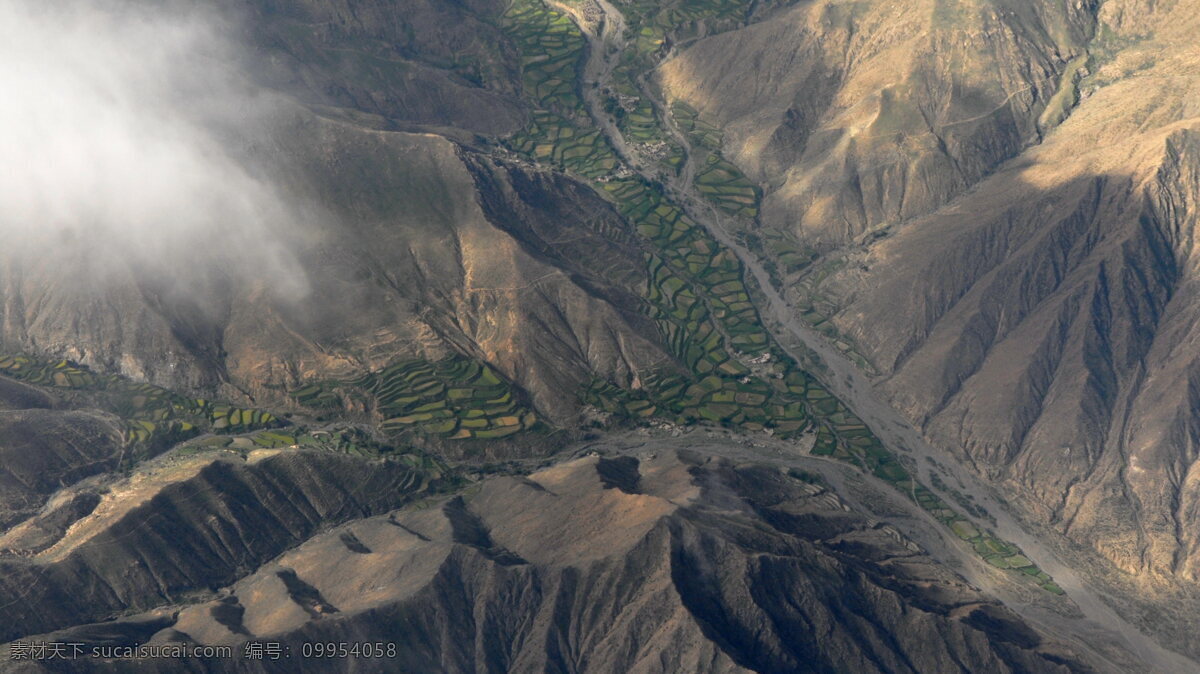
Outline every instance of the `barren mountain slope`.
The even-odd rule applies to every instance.
[[[465,671],[1086,671],[1179,662],[1136,632],[1145,627],[1169,649],[1187,649],[1200,598],[1200,482],[1193,235],[1200,180],[1194,0],[1175,3],[968,1],[766,3],[686,0],[570,6],[542,3],[263,0],[226,10],[254,64],[231,79],[253,93],[199,147],[283,194],[284,225],[255,230],[256,208],[224,208],[221,192],[196,201],[207,216],[165,251],[135,237],[89,249],[86,224],[0,249],[0,638],[116,645],[281,641],[295,652],[314,641],[395,642],[396,658],[304,663],[304,667]],[[822,370],[770,281],[802,305],[820,294],[825,331],[938,448],[930,449],[907,423],[884,424],[848,361]],[[551,453],[584,454],[567,440],[642,425],[635,446],[555,465]],[[710,451],[770,468],[672,450],[721,424],[740,447]],[[291,662],[186,663],[194,668],[296,671]],[[784,242],[801,264],[754,259]],[[961,462],[998,486],[1003,499],[974,486]],[[88,661],[95,669],[124,671],[129,661]],[[1097,598],[1112,591],[1121,618]],[[145,659],[146,671],[178,664]],[[724,156],[762,184],[762,194]]]
[[[88,251],[71,246],[49,261],[27,256],[7,261],[0,284],[2,340],[7,350],[54,354],[179,389],[222,387],[228,396],[245,392],[261,400],[280,400],[279,387],[295,387],[300,381],[362,374],[402,358],[437,359],[451,352],[488,360],[532,395],[535,405],[553,418],[566,419],[575,412],[573,397],[593,371],[615,381],[631,381],[638,370],[668,359],[651,341],[655,330],[634,312],[633,292],[646,282],[641,249],[608,241],[596,229],[626,227],[617,214],[592,192],[564,178],[469,157],[442,137],[367,130],[318,117],[290,106],[272,124],[271,137],[256,141],[281,156],[296,193],[321,206],[282,243],[283,272],[257,267],[253,250],[233,254],[199,277],[130,264],[100,271]],[[245,247],[237,240],[196,242],[202,246]],[[74,250],[78,260],[61,259]]]
[[[447,131],[501,134],[518,130],[528,113],[519,98],[520,84],[516,55],[497,24],[508,3],[486,0],[459,2],[376,0],[361,2],[313,0],[258,0],[252,3],[221,1],[222,11],[246,44],[256,52],[261,81],[271,87],[289,91],[307,103],[332,107],[331,111],[362,122],[378,115],[372,123],[388,128],[424,127]]]
[[[1107,3],[1101,15],[1111,58],[1080,84],[1087,97],[1044,144],[1025,153],[957,201],[931,215],[897,225],[886,238],[849,257],[841,271],[822,287],[841,309],[833,321],[886,376],[881,384],[901,411],[920,424],[936,444],[958,454],[1001,485],[1030,517],[1053,527],[1113,565],[1102,574],[1167,602],[1194,595],[1200,574],[1200,466],[1197,462],[1197,270],[1194,246],[1200,183],[1200,59],[1195,49],[1196,3],[1177,3],[1155,12],[1134,3]],[[1188,624],[1192,609],[1165,612]]]
[[[950,451],[1002,486],[1021,512],[1105,561],[1090,568],[1130,598],[1172,604],[1166,611],[1147,603],[1136,609],[1174,640],[1193,630],[1200,563],[1200,471],[1197,447],[1197,272],[1194,250],[1200,176],[1200,56],[1195,45],[1200,7],[1195,2],[1157,3],[1110,1],[1093,8],[1085,3],[972,3],[952,4],[813,3],[778,12],[759,23],[686,46],[659,70],[663,88],[724,129],[726,154],[768,186],[758,233],[782,233],[807,246],[867,238],[784,280],[798,308],[814,306],[845,352],[865,356],[888,398],[941,448]],[[764,76],[741,77],[748,62]]]
[[[1011,612],[936,565],[895,532],[846,509],[833,491],[770,468],[738,465],[692,453],[667,451],[641,457],[583,458],[522,477],[497,477],[431,508],[401,510],[337,527],[270,561],[211,598],[101,625],[79,625],[53,634],[52,639],[89,644],[183,643],[238,644],[255,637],[281,641],[296,654],[304,641],[395,642],[395,658],[358,659],[360,671],[429,670],[434,662],[438,671],[742,672],[747,671],[989,671],[1083,672],[1091,669],[1072,653],[1032,629]],[[243,661],[249,671],[320,670],[323,660],[292,658],[289,662]],[[152,672],[165,661],[145,660],[140,667]],[[111,665],[91,659],[89,669],[104,670]],[[193,489],[217,488],[211,478]],[[188,520],[193,505],[179,511]]]
[[[806,242],[841,243],[887,223],[928,212],[964,191],[999,164],[1039,140],[1041,129],[1057,121],[1054,98],[1062,78],[1069,82],[1093,28],[1092,3],[924,0],[906,3],[822,1],[795,5],[764,16],[760,22],[688,45],[659,69],[659,79],[669,98],[685,101],[725,131],[725,152],[751,177],[769,186],[762,210],[763,226],[798,233]]]
[[[1189,390],[1195,312],[1194,206],[1200,194],[1200,126],[1194,119],[1200,77],[1184,75],[1197,64],[1197,55],[1167,49],[1145,60],[1146,69],[1099,88],[1041,147],[1031,150],[970,194],[929,217],[908,223],[858,257],[833,282],[851,303],[834,319],[861,344],[869,345],[871,360],[890,375],[885,385],[899,405],[945,446],[964,452],[982,469],[1013,480],[1050,516],[1094,543],[1124,569],[1197,577],[1189,475],[1195,456],[1191,427],[1195,401]],[[1120,73],[1126,56],[1098,71],[1097,80]],[[1162,18],[1178,24],[1179,14]]]

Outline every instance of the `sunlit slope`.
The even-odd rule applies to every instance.
[[[754,240],[801,315],[873,376],[890,400],[934,441],[1001,485],[1026,516],[1061,533],[1125,599],[1172,603],[1170,610],[1136,609],[1168,634],[1181,638],[1195,622],[1195,600],[1200,569],[1196,443],[1196,278],[1194,247],[1200,166],[1196,3],[911,3],[907,4],[819,2],[759,14],[759,23],[682,46],[657,74],[668,95],[698,111],[700,120],[722,133],[724,153],[767,190]],[[762,76],[743,77],[747,62]]]
[[[926,216],[892,223],[886,238],[844,254],[820,290],[832,323],[882,375],[881,385],[899,409],[923,427],[935,444],[964,458],[983,474],[997,481],[1030,518],[1049,526],[1103,562],[1094,568],[1132,600],[1166,601],[1173,609],[1146,613],[1183,634],[1194,619],[1194,600],[1200,569],[1196,443],[1197,300],[1194,243],[1200,184],[1200,59],[1193,46],[1196,6],[1187,2],[1154,11],[1133,3],[1109,3],[1100,11],[1097,39],[1090,44],[1086,75],[1077,84],[1081,99],[1062,124],[965,195]]]
[[[828,244],[847,241],[888,223],[928,212],[965,190],[999,164],[1035,142],[1053,120],[1042,120],[1064,76],[1069,80],[1093,28],[1088,4],[991,1],[845,2],[831,0],[760,11],[756,23],[683,46],[659,68],[658,77],[668,96],[697,109],[702,119],[724,130],[725,154],[753,179],[768,186],[761,217],[765,227],[795,233],[808,242]]]
[[[457,672],[554,670],[688,672],[800,671],[807,668],[869,672],[940,671],[960,666],[971,671],[1089,672],[1080,656],[946,571],[899,534],[856,513],[813,475],[721,460],[699,453],[664,449],[644,456],[586,457],[521,476],[500,476],[483,481],[464,496],[426,498],[419,506],[391,510],[331,528],[273,558],[236,549],[256,570],[234,581],[225,580],[225,556],[202,523],[204,502],[189,504],[181,493],[227,494],[240,484],[247,486],[239,506],[246,513],[271,517],[269,504],[260,501],[271,472],[294,474],[304,460],[326,471],[302,481],[318,512],[331,506],[324,484],[337,485],[353,474],[335,461],[281,455],[246,465],[226,458],[189,478],[181,467],[154,480],[159,499],[179,506],[178,524],[199,535],[194,550],[215,562],[211,571],[177,557],[177,547],[152,544],[146,562],[166,583],[185,573],[208,579],[220,592],[187,605],[171,604],[96,626],[79,624],[56,634],[73,642],[234,645],[259,637],[288,644],[297,662],[317,672],[328,660],[300,658],[302,644],[355,639],[382,643],[391,655],[366,662],[378,667]],[[86,589],[113,572],[84,542],[74,553],[43,568],[58,579],[70,568],[84,572],[70,585]],[[119,519],[94,517],[97,538],[149,519],[140,508]],[[136,588],[115,580],[112,588],[144,606],[162,593],[152,582]],[[133,528],[129,548],[143,550],[157,529]],[[266,534],[265,551],[288,537],[280,526]],[[363,503],[363,515],[379,511],[383,499]],[[38,627],[54,625],[52,600]],[[304,520],[281,522],[306,532],[312,526]]]
[[[1195,24],[1181,8],[1154,18],[1152,39],[1120,51],[1082,84],[1090,95],[1046,141],[984,182],[973,193],[930,216],[908,224],[854,258],[854,272],[843,271],[833,283],[849,304],[834,320],[869,349],[873,362],[890,376],[884,384],[897,402],[945,445],[963,450],[985,471],[1006,477],[1041,512],[1127,569],[1197,578],[1196,544],[1191,535],[1193,485],[1191,368],[1197,357],[1191,327],[1195,321],[1193,240],[1200,194],[1200,120],[1196,117],[1200,58],[1186,45],[1184,26]],[[1103,14],[1107,31],[1125,30],[1116,4]]]

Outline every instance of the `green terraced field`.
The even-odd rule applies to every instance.
[[[328,405],[335,396],[333,389],[339,386],[350,387],[365,392],[373,398],[381,430],[393,434],[411,431],[455,440],[470,439],[496,439],[510,436],[538,425],[537,414],[521,403],[514,388],[489,366],[463,357],[454,356],[435,363],[419,359],[403,361],[356,381],[339,384],[311,384],[291,393],[298,403],[308,406]]]
[[[609,174],[619,163],[617,156],[598,129],[581,129],[563,117],[547,111],[539,111],[534,114],[530,125],[508,140],[508,145],[515,151],[527,155],[540,162],[558,166],[577,175],[593,179]]]
[[[767,352],[769,340],[742,280],[744,270],[736,255],[724,248],[703,229],[664,197],[661,191],[634,179],[604,183],[603,189],[617,204],[620,211],[657,251],[648,257],[649,285],[645,293],[654,309],[650,313],[651,317],[669,320],[690,334],[695,334],[710,315],[713,320],[713,327],[737,351],[750,357]],[[709,333],[697,334],[701,343],[709,339]],[[696,361],[676,352],[691,366]],[[676,329],[671,329],[670,338],[677,340]],[[740,369],[729,374],[742,374]]]
[[[595,179],[612,172],[620,162],[601,132],[588,124],[580,124],[571,120],[586,116],[577,89],[578,71],[586,43],[578,29],[565,14],[551,10],[537,0],[518,0],[505,15],[503,23],[505,30],[520,50],[525,94],[536,106],[529,125],[506,141],[508,147],[537,161],[558,167],[586,178]]]
[[[681,132],[687,135],[695,152],[702,149],[709,151],[703,167],[697,172],[694,181],[699,192],[727,213],[750,218],[756,218],[761,197],[761,190],[734,165],[720,156],[722,133],[718,128],[701,120],[697,111],[689,105],[681,101],[675,101],[671,107],[671,114]]]
[[[684,424],[705,421],[752,431],[767,430],[787,438],[812,429],[816,436],[813,453],[853,463],[893,485],[929,511],[992,565],[1024,574],[1050,593],[1063,594],[1051,578],[1026,559],[1018,548],[971,524],[969,520],[916,480],[849,409],[778,351],[763,327],[742,280],[743,270],[739,260],[651,186],[637,180],[611,181],[602,186],[641,235],[657,249],[648,256],[648,314],[657,320],[665,342],[689,374],[663,372],[646,375],[642,392],[623,392],[609,382],[593,383],[582,396],[589,403],[627,417],[664,416]],[[745,355],[770,355],[776,377],[754,376],[741,360]]]
[[[332,386],[326,383],[313,383],[291,392],[292,398],[307,408],[318,410],[337,409],[342,408],[342,399],[332,390]]]
[[[527,127],[506,141],[508,147],[537,161],[556,166],[588,179],[595,180],[613,172],[622,164],[606,139],[589,121],[577,91],[579,68],[586,44],[582,35],[566,15],[555,11],[534,0],[520,0],[505,14],[503,26],[521,53],[525,95],[536,105],[533,118]],[[627,142],[651,148],[662,143],[659,160],[670,170],[678,170],[683,161],[683,152],[663,131],[653,107],[633,83],[635,70],[633,63],[622,63],[613,74],[612,85],[616,92],[637,102],[627,112],[615,98],[610,98],[609,105]]]
[[[822,283],[846,263],[841,259],[834,259],[825,262],[810,270],[799,282],[792,285],[793,290],[798,296],[796,307],[804,321],[828,339],[830,343],[855,362],[858,367],[870,374],[876,373],[874,366],[863,356],[852,339],[839,331],[830,319],[838,311],[838,307],[828,300],[821,288]]]
[[[787,437],[811,430],[816,436],[813,453],[850,462],[886,481],[931,512],[991,564],[1032,577],[1043,589],[1060,595],[1063,591],[1015,547],[974,525],[910,475],[853,413],[782,353],[765,330],[744,284],[742,262],[664,196],[662,188],[638,178],[614,178],[609,174],[621,164],[598,129],[563,108],[579,107],[575,80],[566,86],[568,58],[575,78],[580,53],[576,48],[577,31],[561,27],[565,16],[522,1],[506,14],[506,26],[521,48],[527,95],[541,107],[528,128],[508,141],[513,150],[593,181],[593,186],[609,197],[648,247],[644,312],[656,321],[662,339],[681,367],[643,374],[641,390],[624,390],[610,382],[594,380],[580,393],[583,401],[624,418],[666,417],[680,423],[708,422]],[[670,33],[701,20],[739,22],[747,4],[717,1],[682,4],[638,2],[624,8],[639,52],[621,63],[629,72],[614,78],[614,90],[626,97],[618,125],[631,142],[649,142],[663,138],[653,109],[632,84],[633,68],[651,63]],[[418,371],[424,386],[445,387],[430,364],[400,364],[377,384],[381,408],[394,408],[387,424],[418,427],[450,437],[486,437],[487,428],[449,396],[420,397],[404,377]],[[720,154],[721,131],[702,121],[694,108],[676,101],[671,114],[698,149],[709,152],[694,182],[699,193],[726,212],[749,219],[757,216],[761,191]],[[537,26],[553,26],[553,41],[536,39]]]
[[[767,380],[753,375],[744,361],[761,357],[785,363],[775,352],[742,280],[743,270],[740,261],[654,188],[636,180],[608,182],[602,186],[641,235],[657,250],[647,256],[648,277],[646,313],[657,321],[664,341],[689,375],[666,371],[645,376],[643,391],[623,392],[609,382],[593,383],[582,397],[592,405],[629,417],[664,416],[681,423],[707,421],[754,431],[769,429],[786,437],[804,431],[812,421],[803,396],[816,382],[786,364],[778,379]]]
[[[1026,558],[1020,548],[997,537],[991,531],[982,530],[935,493],[916,480],[874,436],[856,416],[831,396],[823,411],[832,413],[826,417],[841,420],[824,437],[818,436],[818,442],[812,451],[814,455],[827,456],[855,464],[890,484],[936,518],[960,539],[970,544],[977,554],[990,564],[998,568],[1018,572],[1030,577],[1046,591],[1060,595],[1065,594],[1051,577]]]
[[[207,428],[217,432],[242,432],[276,426],[280,423],[276,417],[261,410],[247,409],[196,398],[189,398],[150,384],[133,382],[117,375],[101,375],[66,360],[52,362],[21,355],[0,356],[0,374],[31,384],[52,388],[83,392],[90,395],[96,404],[123,418],[126,442],[134,445],[167,444],[183,441]]]
[[[720,129],[701,120],[698,112],[691,106],[681,101],[674,101],[671,106],[671,115],[680,131],[687,135],[691,143],[712,151],[720,151],[723,140],[723,134]]]
[[[414,469],[412,481],[397,485],[402,489],[417,492],[459,488],[464,484],[463,476],[447,463],[433,456],[412,448],[399,448],[379,443],[363,431],[355,428],[311,429],[303,427],[294,427],[286,430],[264,431],[246,436],[215,436],[203,438],[186,444],[177,450],[181,455],[224,449],[245,455],[256,449],[294,449],[317,450],[377,460],[397,461]]]
[[[672,136],[665,132],[663,122],[649,97],[635,84],[638,70],[647,67],[635,58],[623,58],[621,63],[614,69],[610,82],[609,97],[605,105],[606,110],[613,115],[623,138],[637,150],[648,163],[656,163],[670,173],[677,174],[683,166],[686,157],[684,149]],[[634,57],[634,52],[626,51],[623,57]]]
[[[584,402],[612,414],[629,419],[649,418],[657,414],[659,410],[657,406],[652,403],[644,390],[630,390],[624,389],[602,379],[594,378],[585,389],[581,396]]]
[[[656,116],[651,105],[644,100],[639,102],[634,110],[622,116],[620,120],[620,128],[627,141],[638,143],[648,143],[662,140],[662,136]]]
[[[820,254],[814,249],[795,240],[783,233],[740,231],[736,235],[740,243],[759,258],[764,268],[768,273],[774,286],[781,290],[786,286],[791,287],[790,276],[804,270],[821,258]]]
[[[704,21],[707,25],[706,33],[710,34],[742,24],[750,4],[747,0],[679,0],[664,2],[655,2],[648,0],[635,0],[621,6],[632,34],[634,47],[640,55],[654,55],[661,51],[668,35],[678,40],[698,34],[697,24]]]
[[[562,111],[582,109],[582,102],[577,92],[577,74],[586,45],[583,35],[567,15],[549,8],[538,0],[517,0],[503,17],[503,27],[521,53],[522,81],[526,94],[546,109]]]
[[[694,183],[701,194],[728,213],[749,218],[757,217],[760,197],[760,189],[743,175],[737,167],[715,154],[709,154],[704,168],[696,174]]]
[[[975,503],[973,497],[962,493],[944,482],[935,471],[931,475],[931,484],[936,490],[949,495],[959,506],[963,510],[975,517],[980,519],[984,519],[995,525],[996,521],[995,517],[984,508]]]

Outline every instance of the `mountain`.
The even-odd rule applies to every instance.
[[[883,5],[851,10],[835,2],[803,5],[741,30],[699,41],[661,66],[662,85],[725,128],[728,152],[748,173],[769,184],[759,235],[788,237],[799,246],[830,251],[820,262],[791,274],[786,291],[794,306],[864,366],[882,395],[936,447],[952,454],[993,485],[1027,518],[1059,541],[1134,614],[1182,639],[1196,616],[1195,472],[1191,281],[1196,198],[1195,53],[1189,46],[1195,7],[1121,3],[1021,6],[998,3],[962,3],[951,21],[944,2],[925,11],[906,11],[893,31],[870,31],[886,19]],[[749,57],[779,79],[736,79],[734,64]],[[797,40],[780,40],[784,30],[803,36]]]
[[[734,463],[682,450],[641,457],[579,458],[523,476],[487,478],[470,494],[362,519],[323,532],[278,557],[262,556],[259,569],[205,599],[95,625],[83,625],[45,636],[46,640],[101,646],[147,643],[235,644],[267,634],[298,655],[307,643],[347,641],[391,644],[397,656],[359,662],[366,671],[425,670],[435,661],[441,671],[937,671],[958,666],[980,671],[1092,671],[1073,653],[943,569],[895,531],[848,509],[832,490],[778,470]],[[211,534],[187,539],[217,544],[204,521],[204,506],[228,485],[246,487],[219,499],[238,509],[261,510],[262,478],[312,456],[275,457],[241,468],[219,461],[157,493],[178,503],[177,517]],[[171,558],[144,557],[155,584],[105,586],[105,592],[141,595],[163,593],[178,573],[214,573],[206,553],[233,549],[188,545],[188,555],[176,558],[184,539],[175,538]],[[94,559],[64,579],[59,591],[96,592],[90,573],[111,579],[120,559]],[[137,542],[124,547],[164,551],[152,528],[139,529],[126,523]],[[125,670],[161,670],[164,664],[148,658]],[[115,665],[96,659],[86,669],[107,670]],[[151,510],[123,515],[136,521],[156,514]],[[283,671],[284,664],[266,662],[262,669]],[[301,667],[322,672],[321,659]],[[52,570],[70,562],[62,551]]]
[[[1096,26],[1094,3],[946,2],[935,0],[901,6],[882,3],[816,2],[781,8],[745,28],[704,39],[679,50],[660,67],[658,77],[669,98],[684,101],[724,132],[724,152],[754,180],[770,186],[762,208],[763,227],[802,231],[805,243],[816,245],[848,242],[884,226],[930,212],[964,192],[1001,164],[1038,142],[1065,106],[1063,84],[1073,82]],[[758,77],[744,77],[746,62],[755,64]]]
[[[427,2],[399,4],[385,0],[365,3],[266,0],[253,3],[219,2],[223,18],[244,43],[253,46],[258,79],[267,86],[282,89],[329,114],[345,115],[359,121],[374,117],[380,125],[393,129],[436,129],[443,133],[504,135],[522,128],[529,111],[521,96],[520,64],[498,23],[507,8],[503,2]]]
[[[3,338],[15,350],[40,350],[176,388],[201,388],[272,401],[272,388],[296,387],[300,381],[358,375],[404,358],[439,359],[453,352],[485,358],[524,387],[547,415],[565,421],[572,412],[561,403],[594,374],[627,383],[636,371],[667,357],[645,336],[644,320],[628,311],[632,288],[645,282],[641,251],[600,238],[594,227],[625,227],[611,207],[563,177],[542,175],[521,166],[478,158],[441,137],[372,131],[328,120],[293,106],[272,121],[273,138],[256,140],[287,156],[300,192],[322,204],[322,218],[290,248],[288,265],[298,270],[307,286],[302,298],[271,291],[279,282],[223,263],[203,280],[183,286],[132,264],[123,268],[103,287],[88,287],[80,277],[92,272],[84,262],[76,275],[15,259],[4,283]],[[556,241],[601,255],[599,267],[588,268],[589,255],[572,255],[571,247],[545,252]]]
[[[16,95],[3,120],[17,187],[0,193],[0,396],[0,628],[8,657],[41,640],[110,649],[94,659],[8,662],[15,671],[802,671],[1194,671],[1200,652],[1190,639],[1199,619],[1192,239],[1200,190],[1195,2],[974,0],[747,2],[742,0],[445,2],[273,0],[208,5],[128,1],[87,10],[10,8],[0,78]],[[150,658],[112,649],[228,647],[232,658]],[[315,643],[381,644],[384,654],[323,658]],[[247,657],[256,641],[287,650],[283,661]]]

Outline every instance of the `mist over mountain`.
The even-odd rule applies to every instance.
[[[11,0],[0,5],[0,627],[0,671],[877,672],[1200,672],[1200,603],[1194,249],[1200,191],[1198,3],[882,0],[602,0],[321,0],[42,2]],[[84,653],[56,663],[33,646],[75,643]]]
[[[127,269],[159,275],[200,277],[215,264],[224,272],[239,267],[248,279],[267,278],[273,288],[291,293],[302,292],[304,283],[287,243],[303,233],[315,215],[301,208],[302,201],[271,179],[270,155],[246,152],[280,103],[248,84],[239,70],[240,46],[229,43],[213,17],[204,11],[123,3],[47,3],[5,2],[0,19],[2,40],[0,79],[7,101],[0,118],[5,130],[0,159],[8,169],[0,197],[0,233],[6,240],[7,253],[28,264],[34,258],[57,274],[83,272],[82,282],[103,282]]]

